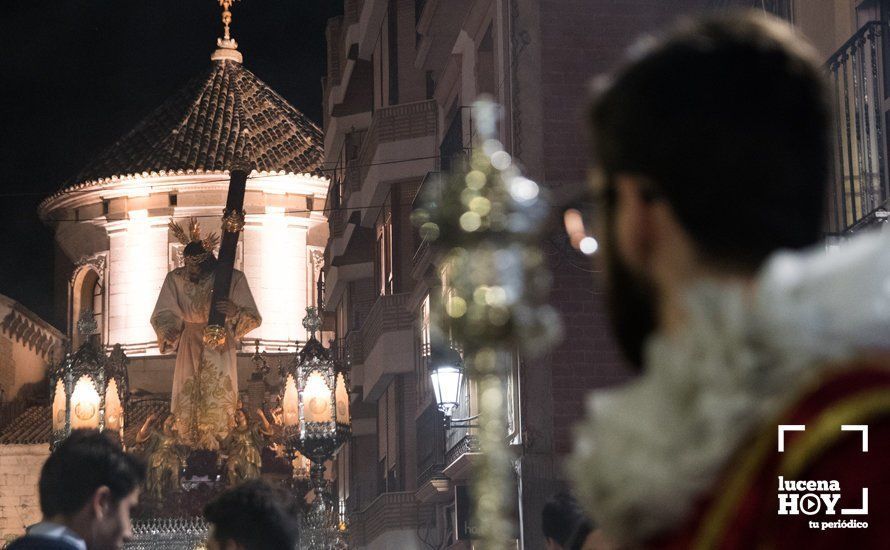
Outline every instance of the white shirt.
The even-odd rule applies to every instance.
[[[73,545],[80,550],[87,550],[86,542],[76,533],[72,530],[63,525],[47,521],[44,521],[30,526],[27,530],[28,535],[38,536],[63,541]]]

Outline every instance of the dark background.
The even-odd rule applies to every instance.
[[[41,200],[75,175],[88,161],[127,132],[146,115],[191,78],[208,69],[216,38],[222,35],[221,10],[216,0],[13,0],[4,3],[3,25],[0,34],[0,231],[0,292],[18,301],[50,322],[53,318],[53,242],[51,229],[38,220],[36,209]],[[238,43],[246,67],[320,125],[321,117],[321,78],[325,70],[325,25],[328,18],[342,13],[342,2],[331,0],[241,0],[233,5],[232,35]]]

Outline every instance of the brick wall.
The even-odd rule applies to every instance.
[[[35,445],[0,445],[0,543],[24,534],[25,527],[40,520],[39,502],[37,485],[40,469],[49,454],[48,444],[37,444]]]
[[[349,286],[350,298],[352,305],[352,317],[350,325],[353,329],[358,329],[362,326],[377,298],[377,292],[373,278],[365,278],[350,282]]]
[[[588,154],[587,143],[579,136],[585,136],[584,110],[590,78],[611,71],[622,59],[626,48],[644,34],[659,30],[684,13],[700,10],[708,3],[704,0],[626,0],[618,3],[613,0],[540,0],[541,54],[541,68],[544,138],[543,142],[545,179],[548,185],[554,187],[583,181]]]
[[[591,389],[611,385],[626,379],[629,373],[612,339],[601,287],[597,280],[589,260],[565,246],[557,251],[551,250],[551,268],[554,279],[550,302],[559,310],[564,324],[563,344],[555,348],[549,355],[553,401],[553,423],[552,440],[553,450],[558,454],[568,453],[572,447],[572,427],[583,417],[585,398]]]

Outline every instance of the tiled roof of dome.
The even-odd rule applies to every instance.
[[[259,172],[277,172],[319,174],[323,158],[323,138],[321,130],[309,119],[238,62],[230,60],[215,60],[209,72],[193,80],[144,119],[131,131],[91,162],[70,184],[79,187],[121,176],[154,172],[212,173],[231,169],[234,163],[249,162]]]

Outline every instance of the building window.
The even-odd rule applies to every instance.
[[[349,318],[349,292],[347,289],[343,294],[341,299],[337,306],[336,313],[336,337],[341,340],[346,338],[347,334],[350,329]]]
[[[76,347],[84,342],[79,333],[77,324],[81,319],[91,316],[97,327],[97,332],[101,343],[104,332],[105,305],[104,300],[104,287],[99,273],[93,267],[84,267],[74,275],[72,287],[72,297],[71,310],[73,317],[71,321],[71,338]]]
[[[417,345],[416,368],[415,374],[417,402],[419,406],[423,406],[433,396],[433,392],[430,378],[429,367],[429,360],[431,352],[431,324],[430,301],[430,295],[428,292],[421,304],[418,312],[417,325]]]
[[[446,118],[449,122],[440,146],[440,172],[447,173],[455,169],[459,169],[462,162],[467,160],[467,152],[464,146],[463,113],[463,108],[456,103],[449,111],[449,115]]]
[[[431,337],[431,324],[430,301],[430,295],[428,292],[421,304],[420,317],[420,326],[421,356],[427,359],[430,355]]]
[[[388,33],[387,37],[388,47],[388,80],[389,90],[388,99],[389,105],[396,105],[399,101],[399,91],[398,50],[398,19],[397,0],[390,0],[388,10]]]
[[[475,66],[477,94],[495,94],[497,90],[495,88],[495,78],[494,55],[492,31],[492,26],[490,25],[479,44],[477,53]]]
[[[429,100],[434,98],[435,90],[435,80],[432,71],[426,71],[425,76],[425,99]]]
[[[393,226],[391,200],[388,196],[376,224],[376,266],[378,291],[380,295],[390,295],[394,293],[393,245]]]
[[[398,379],[396,379],[388,387],[378,401],[378,469],[377,474],[378,494],[384,492],[394,492],[402,490],[399,457],[400,446],[399,441],[400,431],[399,412],[400,408],[397,389]]]

